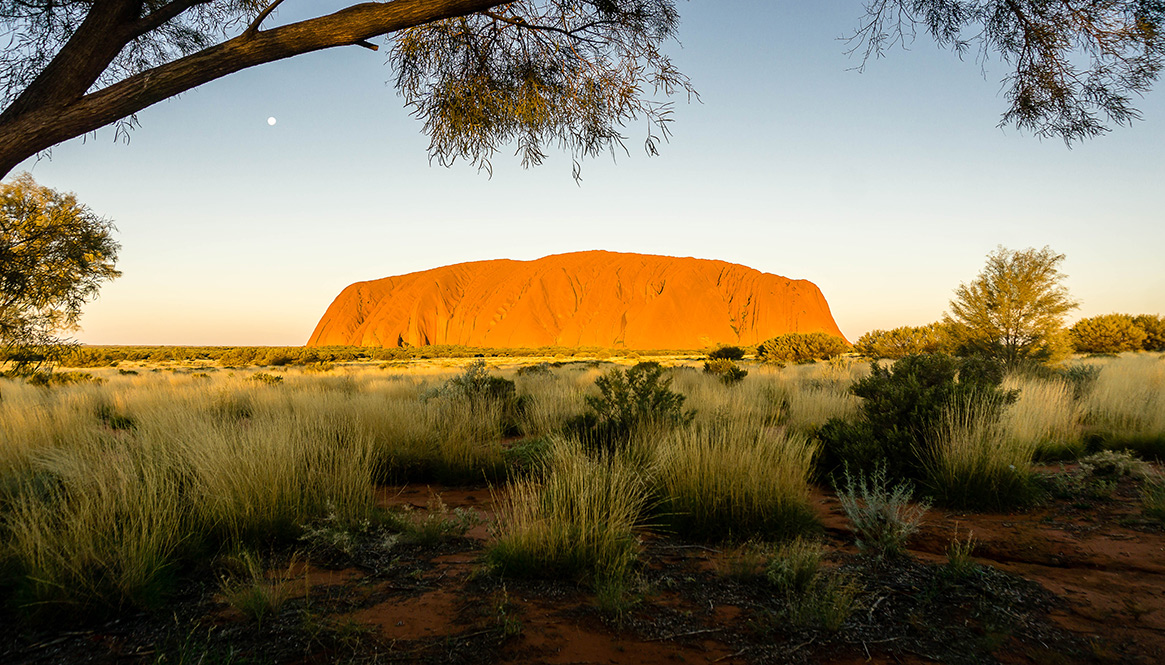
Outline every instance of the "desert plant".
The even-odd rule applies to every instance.
[[[802,593],[787,595],[784,610],[779,614],[782,620],[799,627],[818,626],[830,632],[837,632],[858,607],[858,597],[861,591],[859,583],[849,574],[838,572],[827,574],[818,574]]]
[[[402,534],[402,541],[426,546],[430,546],[449,539],[464,536],[472,527],[484,523],[480,514],[471,509],[456,508],[450,511],[439,495],[435,495],[428,501],[426,513],[421,517],[409,506],[386,513],[384,518],[386,525]]]
[[[1142,348],[1147,351],[1154,351],[1156,352],[1165,351],[1165,317],[1158,315],[1141,314],[1132,318],[1135,325],[1145,332],[1145,338],[1143,342]]]
[[[973,532],[969,532],[964,540],[959,539],[957,530],[947,548],[947,562],[944,568],[946,574],[950,579],[959,580],[968,578],[979,570],[979,565],[972,556],[976,545]]]
[[[226,571],[220,578],[220,592],[227,604],[236,609],[249,619],[261,625],[264,619],[277,613],[291,596],[290,584],[294,561],[289,566],[286,572],[269,577],[261,557],[246,549],[224,559]]]
[[[851,523],[859,550],[879,558],[895,557],[904,554],[906,541],[916,532],[923,517],[930,506],[924,502],[910,505],[913,492],[911,484],[904,481],[891,485],[884,468],[879,467],[867,477],[863,475],[851,475],[847,469],[844,473],[844,482],[836,488],[838,497],[843,509]]]
[[[819,542],[798,538],[778,545],[773,551],[764,569],[764,575],[768,582],[780,592],[788,594],[802,594],[808,591],[820,573],[823,549]]]
[[[946,323],[937,322],[923,326],[905,326],[888,330],[873,330],[862,335],[854,344],[854,351],[871,358],[899,359],[909,355],[941,353],[952,353],[956,350],[948,332]]]
[[[708,353],[708,360],[726,360],[735,361],[743,359],[745,354],[745,350],[737,346],[720,346]]]
[[[540,479],[518,479],[510,483],[505,494],[498,501],[499,508],[494,539],[485,553],[485,560],[495,570],[504,575],[566,577],[598,585],[629,576],[638,555],[639,545],[632,531],[648,503],[648,488],[637,470],[616,456],[586,454],[577,441],[555,438],[546,474]]]
[[[1030,465],[1037,446],[1035,441],[1009,438],[998,419],[998,406],[978,395],[967,395],[949,404],[940,418],[922,456],[929,494],[943,505],[960,508],[989,509],[1007,509],[1028,504],[1034,497],[1034,487],[1031,476]]]
[[[733,360],[724,358],[725,359],[710,359],[704,362],[704,372],[715,376],[721,380],[725,385],[733,385],[743,380],[748,374],[747,370],[740,368]]]
[[[595,384],[600,394],[586,396],[587,413],[568,422],[568,431],[580,438],[586,446],[612,450],[625,447],[630,437],[643,428],[658,427],[666,428],[690,422],[695,414],[682,410],[685,396],[670,389],[672,381],[670,377],[665,378],[663,368],[656,362],[641,362],[626,370],[614,369],[596,379]]]
[[[716,539],[744,535],[783,538],[796,536],[816,527],[817,522],[809,501],[807,481],[816,447],[805,435],[768,430],[750,422],[702,423],[676,430],[656,448],[656,492],[660,499],[660,519],[682,534],[700,538]]]
[[[1142,480],[1152,472],[1152,467],[1147,463],[1139,459],[1128,451],[1121,451],[1103,450],[1083,458],[1079,460],[1079,467],[1082,472],[1095,476],[1110,477],[1121,477],[1126,476]]]
[[[1155,477],[1145,483],[1142,489],[1142,504],[1144,513],[1162,522],[1165,522],[1165,478],[1159,477]]]
[[[813,360],[826,360],[846,352],[848,345],[843,338],[822,332],[812,333],[789,333],[775,337],[764,342],[757,349],[757,357],[766,362],[803,362]]]
[[[1002,368],[996,361],[975,357],[959,359],[944,355],[931,354],[908,356],[888,366],[875,362],[871,367],[871,374],[853,384],[849,391],[863,399],[861,418],[855,422],[831,418],[817,433],[823,445],[819,468],[823,474],[836,473],[842,466],[868,475],[880,466],[891,479],[922,478],[922,460],[928,455],[927,442],[948,405],[958,400],[982,401],[994,418],[1000,417],[1005,406],[1018,398],[1014,393],[1001,390]]]
[[[1074,349],[1079,353],[1117,353],[1142,349],[1147,337],[1146,331],[1135,322],[1132,316],[1116,313],[1085,318],[1075,323],[1069,330]]]

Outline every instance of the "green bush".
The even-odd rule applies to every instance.
[[[718,378],[726,385],[733,385],[740,382],[747,376],[748,372],[740,367],[732,360],[724,358],[714,359],[710,357],[704,364],[704,373],[715,375]]]
[[[1147,336],[1146,331],[1135,323],[1133,317],[1126,314],[1108,314],[1081,319],[1070,328],[1069,332],[1074,349],[1080,353],[1116,353],[1127,351],[1141,350],[1144,346]]]
[[[596,379],[595,385],[601,393],[597,396],[591,395],[586,397],[588,412],[567,422],[567,431],[579,437],[586,447],[612,449],[624,446],[637,431],[648,426],[673,426],[688,423],[694,416],[694,412],[682,410],[685,396],[670,389],[671,377],[664,378],[664,369],[656,362],[642,362],[626,370],[614,369]]]
[[[790,333],[778,336],[764,342],[757,349],[758,358],[766,362],[801,362],[813,360],[827,360],[846,352],[849,347],[843,338],[821,332],[812,333]]]
[[[516,384],[511,380],[491,375],[485,360],[475,360],[468,365],[463,373],[447,381],[442,386],[427,393],[423,399],[463,400],[473,403],[483,403],[496,402],[502,406],[502,435],[507,436],[518,436],[521,432],[521,418],[527,406],[528,398],[516,394]]]
[[[818,471],[825,476],[846,466],[857,473],[872,473],[877,467],[884,467],[890,478],[922,478],[922,460],[927,457],[928,439],[940,421],[947,406],[956,401],[982,400],[991,404],[991,417],[998,419],[1005,407],[1016,400],[1018,395],[999,389],[1003,371],[997,361],[976,357],[959,359],[937,353],[906,356],[888,367],[874,362],[870,375],[851,385],[850,392],[863,399],[861,419],[855,422],[832,418],[817,432],[823,445]]]
[[[743,359],[745,354],[745,350],[737,346],[721,346],[710,352],[707,356],[709,360],[727,360],[734,361]]]
[[[1152,315],[1144,314],[1133,317],[1133,323],[1145,332],[1146,336],[1143,343],[1143,349],[1147,351],[1165,351],[1165,318],[1158,315]]]

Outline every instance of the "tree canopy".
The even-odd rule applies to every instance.
[[[1066,257],[1047,248],[1014,251],[1001,247],[987,256],[987,265],[974,281],[959,286],[950,304],[951,314],[945,319],[952,333],[967,349],[995,357],[1011,368],[1028,360],[1044,358],[1053,354],[1063,332],[1063,321],[1066,314],[1078,306],[1061,282],[1066,276],[1057,269]]]
[[[13,360],[17,370],[35,369],[61,346],[60,333],[75,329],[83,304],[96,296],[101,284],[120,275],[114,267],[120,246],[112,238],[112,224],[96,215],[71,194],[63,194],[39,185],[26,173],[0,185],[0,356]]]
[[[674,67],[662,48],[675,36],[680,20],[674,0],[400,0],[356,3],[338,11],[294,23],[264,28],[279,0],[0,0],[0,27],[9,44],[0,55],[0,178],[25,159],[64,141],[115,123],[120,135],[134,125],[137,111],[197,86],[250,67],[327,48],[354,45],[377,49],[370,40],[388,35],[398,89],[431,138],[430,157],[443,164],[461,158],[486,168],[500,146],[515,144],[525,165],[540,164],[548,148],[562,147],[577,159],[624,147],[623,129],[631,122],[647,123],[646,149],[650,154],[667,134],[671,95],[694,93],[689,80]],[[1165,0],[868,0],[866,15],[853,35],[853,49],[870,59],[921,30],[961,56],[975,44],[981,57],[997,56],[1010,67],[1004,123],[1073,142],[1140,117],[1131,100],[1151,88],[1161,68],[1165,41]]]

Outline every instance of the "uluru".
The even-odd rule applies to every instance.
[[[510,347],[575,346],[639,349],[697,349],[721,344],[754,345],[781,334],[822,332],[844,338],[820,289],[810,281],[792,279],[724,261],[601,251],[586,251],[548,256],[532,261],[501,259],[464,263],[353,284],[344,289],[326,310],[306,345],[311,346],[343,345],[373,347],[444,345],[502,348]]]

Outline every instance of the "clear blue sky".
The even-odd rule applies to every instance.
[[[839,38],[853,30],[862,11],[858,1],[697,1],[680,3],[683,21],[674,57],[702,94],[702,103],[677,105],[673,140],[653,159],[638,150],[645,128],[627,127],[632,156],[586,162],[581,187],[571,179],[569,158],[558,154],[540,169],[522,170],[507,150],[496,158],[493,179],[462,163],[450,169],[428,165],[425,136],[388,83],[394,75],[382,54],[355,47],[308,55],[236,74],[145,110],[129,145],[115,143],[109,129],[55,148],[51,159],[23,165],[43,184],[69,191],[118,225],[123,275],[86,307],[78,340],[95,344],[303,344],[334,295],[350,283],[465,261],[495,258],[532,259],[555,253],[592,249],[714,258],[818,284],[842,330],[852,340],[868,330],[938,320],[958,283],[973,279],[994,247],[1050,247],[1066,255],[1067,286],[1083,304],[1076,317],[1115,311],[1165,313],[1165,219],[1160,198],[1165,188],[1165,93],[1159,90],[1139,101],[1145,120],[1074,148],[996,127],[1004,103],[999,82],[1007,70],[998,62],[961,61],[924,38],[857,73]],[[291,3],[275,17],[280,23],[298,19],[297,4],[321,11],[339,2]]]

